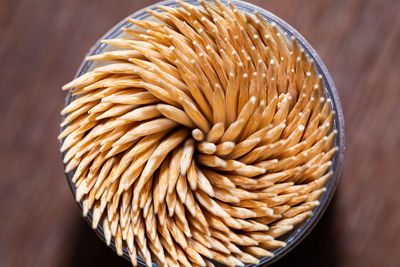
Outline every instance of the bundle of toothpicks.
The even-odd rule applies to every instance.
[[[261,258],[273,256],[273,250],[286,245],[278,239],[310,217],[331,175],[331,161],[337,149],[334,145],[336,132],[333,128],[334,113],[331,109],[331,102],[324,93],[322,77],[316,72],[313,61],[309,59],[294,37],[290,39],[273,23],[269,23],[258,13],[250,14],[242,12],[230,3],[226,6],[216,0],[212,3],[200,0],[198,7],[178,0],[179,7],[158,6],[159,11],[147,10],[155,19],[145,21],[128,19],[133,27],[122,29],[128,37],[101,41],[118,49],[90,56],[86,60],[102,61],[106,63],[66,84],[62,89],[69,90],[74,99],[61,111],[65,118],[61,125],[63,129],[60,135],[67,173],[72,172],[77,201],[81,201],[84,215],[91,213],[93,229],[101,225],[108,245],[113,241],[118,255],[128,252],[133,266],[137,266],[138,254],[149,267],[154,262],[161,266],[212,266],[215,261],[232,267],[258,263]]]

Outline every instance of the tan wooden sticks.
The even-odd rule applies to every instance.
[[[157,21],[128,20],[136,27],[124,30],[128,37],[109,40],[103,42],[122,49],[88,57],[87,60],[108,62],[64,85],[63,90],[70,90],[75,98],[61,111],[65,118],[59,138],[64,140],[61,150],[65,153],[66,172],[72,171],[77,201],[82,201],[84,214],[91,212],[93,216],[93,229],[102,224],[107,245],[113,240],[120,256],[126,246],[133,265],[137,266],[137,254],[150,266],[153,261],[162,266],[213,266],[210,260],[232,266],[257,263],[261,257],[273,257],[273,250],[286,244],[278,239],[310,217],[331,175],[331,160],[338,148],[333,147],[336,132],[333,128],[334,113],[331,109],[331,102],[324,93],[322,79],[295,39],[288,40],[275,24],[269,23],[259,14],[242,13],[233,5],[225,6],[216,0],[214,4],[201,0],[199,7],[177,0],[181,8],[159,7],[162,12],[148,11]]]

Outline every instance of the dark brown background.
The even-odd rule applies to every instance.
[[[119,258],[99,240],[82,219],[64,177],[56,138],[65,94],[60,87],[71,79],[85,54],[94,42],[116,23],[131,13],[156,1],[110,0],[0,0],[0,185],[0,266],[129,266],[128,262]],[[400,1],[394,0],[346,0],[260,1],[250,0],[282,18],[301,32],[317,51],[329,69],[341,97],[346,123],[346,152],[343,176],[334,201],[317,227],[297,248],[273,266],[400,266],[400,85]]]

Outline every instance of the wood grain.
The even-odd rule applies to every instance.
[[[56,137],[65,95],[60,86],[72,78],[83,57],[94,42],[116,23],[131,13],[156,1],[121,0],[112,2],[104,0],[34,0],[1,0],[0,5],[0,57],[2,65],[0,69],[0,172],[0,266],[130,266],[127,262],[119,258],[100,241],[81,218],[64,176]],[[352,0],[256,1],[249,1],[267,9],[285,20],[303,34],[324,60],[334,80],[342,101],[346,124],[346,150],[344,172],[335,199],[317,227],[299,246],[273,266],[400,266],[400,195],[398,191],[400,187],[400,72],[400,2],[395,0]]]

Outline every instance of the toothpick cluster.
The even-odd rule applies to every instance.
[[[87,60],[111,62],[81,76],[64,86],[63,90],[70,90],[74,98],[61,112],[65,117],[59,138],[63,140],[62,148],[67,173],[72,171],[77,201],[82,201],[84,215],[92,214],[94,229],[101,223],[107,244],[114,240],[117,253],[123,255],[123,246],[127,249],[133,265],[137,266],[137,252],[149,267],[154,261],[161,266],[213,266],[211,260],[231,266],[242,266],[247,263],[258,263],[260,258],[273,256],[272,250],[286,245],[277,239],[311,216],[330,176],[331,160],[337,149],[333,145],[336,133],[333,129],[334,112],[324,93],[322,79],[316,72],[313,63],[293,37],[290,41],[274,23],[268,23],[259,13],[251,14],[241,12],[233,5],[225,6],[216,0],[213,4],[202,0],[198,7],[178,0],[179,8],[159,6],[160,12],[147,10],[157,21],[128,19],[135,27],[123,29],[130,37],[102,41],[120,49],[91,56]]]

